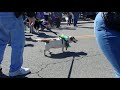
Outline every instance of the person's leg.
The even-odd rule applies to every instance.
[[[4,53],[7,43],[4,43],[1,39],[0,37],[0,64],[2,64],[2,60],[3,60]],[[0,34],[1,36],[1,32]]]
[[[71,23],[71,17],[69,15],[68,20],[68,25],[72,24]]]
[[[77,19],[75,15],[74,20],[74,26],[78,25],[77,24]]]
[[[79,14],[77,14],[76,17],[76,25],[77,27],[79,16]]]
[[[24,24],[22,20],[22,18],[17,19],[16,17],[7,17],[3,20],[4,28],[4,29],[9,30],[11,39],[11,44],[12,50],[11,59],[10,72],[14,72],[20,69],[23,63],[23,53],[25,41],[24,28]]]
[[[56,27],[59,28],[60,26],[60,19],[58,18],[56,18]]]
[[[115,71],[116,76],[120,78],[120,59],[119,55],[120,51],[120,46],[119,48],[120,44],[120,33],[118,32],[113,31],[115,30],[111,30],[106,27],[105,26],[104,22],[102,18],[101,13],[99,13],[96,18],[94,24],[94,28],[96,36],[96,39],[99,47],[103,53],[106,57],[109,62],[110,62],[113,67]]]
[[[72,22],[72,16],[70,16],[69,21],[70,26]]]
[[[9,40],[9,34],[8,34],[10,32],[6,31],[7,30],[2,28],[2,26],[0,25],[0,66],[2,64],[3,56],[4,56],[4,51],[5,51],[6,46]],[[0,22],[1,24],[2,22]],[[1,20],[0,20],[1,21]]]

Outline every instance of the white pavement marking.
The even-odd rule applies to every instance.
[[[73,37],[80,38],[94,38],[96,36],[94,35],[82,35],[80,36],[75,36]]]

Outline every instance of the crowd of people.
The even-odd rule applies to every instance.
[[[64,21],[68,24],[66,25],[74,25],[72,26],[77,27],[77,23],[79,18],[80,18],[80,12],[35,12],[35,19],[36,17],[35,24],[34,25],[30,25],[29,22],[28,18],[27,20],[26,18],[28,17],[24,17],[24,23],[26,27],[27,25],[27,28],[30,28],[30,32],[32,33],[35,31],[33,30],[41,31],[39,30],[44,30],[46,28],[50,28],[51,30],[52,27],[59,28],[61,27],[61,22]]]
[[[36,12],[36,19],[37,19],[34,26],[36,30],[37,29],[40,29],[40,27],[43,31],[43,27],[42,29],[41,24],[46,26],[47,27],[52,28],[50,27],[54,27],[59,28],[61,25],[62,19],[63,21],[63,16],[65,16],[65,19],[68,25],[71,25],[73,22],[74,27],[77,27],[77,22],[80,16],[80,12]]]

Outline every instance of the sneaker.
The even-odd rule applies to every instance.
[[[1,64],[0,66],[0,72],[2,69]]]
[[[9,76],[12,77],[19,76],[26,75],[31,73],[30,69],[28,68],[21,67],[20,69],[14,72],[9,72]]]

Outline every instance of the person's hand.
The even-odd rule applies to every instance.
[[[29,17],[29,19],[28,17],[29,23],[32,27],[34,25],[36,20],[35,17],[31,17],[33,18]]]

